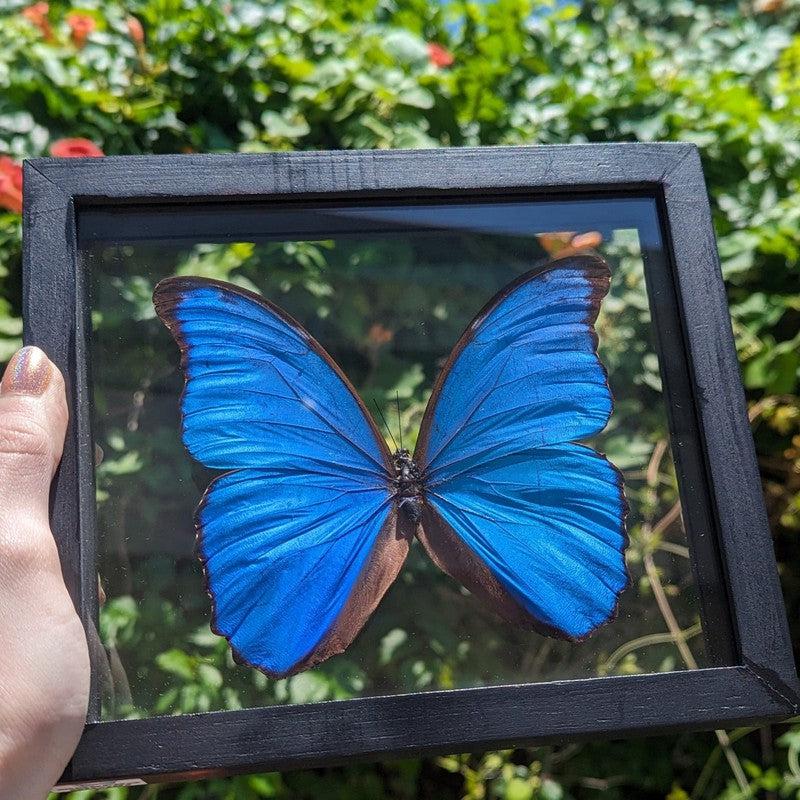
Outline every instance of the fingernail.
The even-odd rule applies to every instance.
[[[0,392],[5,393],[12,393],[39,396],[43,394],[49,386],[53,372],[51,363],[43,351],[36,347],[26,346],[19,350],[13,357],[9,363],[0,384]]]

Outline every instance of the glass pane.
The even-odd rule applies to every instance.
[[[83,259],[92,276],[94,433],[103,458],[97,469],[98,570],[102,591],[99,629],[109,657],[101,670],[105,718],[191,712],[452,688],[682,669],[705,664],[698,596],[682,521],[644,270],[665,268],[655,202],[645,198],[547,202],[446,203],[350,208],[231,207],[226,211],[185,210],[192,222],[150,212],[99,212],[94,224],[82,227]],[[601,359],[607,370],[616,406],[606,431],[590,442],[623,471],[628,502],[630,588],[622,596],[618,618],[580,644],[553,639],[506,624],[437,568],[416,540],[401,573],[353,644],[342,654],[292,678],[276,680],[233,662],[227,643],[210,632],[210,605],[195,548],[193,509],[215,473],[192,461],[181,444],[179,402],[183,382],[177,346],[152,309],[152,290],[160,279],[174,275],[195,275],[230,281],[262,294],[301,322],[341,366],[371,411],[378,406],[393,437],[412,448],[437,373],[466,325],[497,291],[548,257],[588,247],[601,254],[612,267],[612,286],[597,323]],[[689,650],[675,647],[675,624],[682,630]]]

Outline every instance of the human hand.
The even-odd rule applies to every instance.
[[[40,349],[26,346],[13,357],[0,383],[0,797],[4,800],[42,800],[55,783],[75,749],[85,721],[89,691],[89,657],[84,630],[64,583],[57,549],[49,527],[49,486],[61,457],[68,416],[63,377]]]

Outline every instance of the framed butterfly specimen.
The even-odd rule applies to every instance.
[[[47,349],[67,377],[72,422],[54,493],[52,523],[69,589],[84,621],[92,653],[93,685],[88,724],[61,788],[345,763],[351,760],[756,723],[797,714],[797,683],[699,160],[694,146],[621,144],[530,148],[35,160],[25,165],[24,264],[25,340]]]
[[[213,629],[226,637],[240,660],[278,678],[293,674],[346,649],[401,569],[415,532],[435,563],[511,621],[571,640],[581,640],[616,614],[619,595],[626,585],[623,477],[602,454],[574,442],[604,428],[612,407],[607,379],[597,356],[594,323],[611,276],[607,265],[598,258],[575,256],[553,261],[523,275],[489,302],[461,335],[433,388],[413,456],[402,447],[391,454],[355,389],[319,343],[280,308],[238,287],[201,278],[167,278],[155,288],[154,306],[181,346],[187,381],[182,400],[184,442],[194,458],[207,466],[230,471],[216,479],[205,493],[196,517],[199,547],[214,608]]]

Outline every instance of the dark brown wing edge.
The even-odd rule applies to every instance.
[[[369,558],[357,580],[347,602],[332,626],[312,652],[285,674],[290,675],[308,669],[332,656],[343,652],[357,636],[397,576],[408,554],[413,534],[413,529],[402,514],[398,514],[396,506],[392,504],[389,515],[377,539]]]
[[[460,583],[506,621],[518,627],[534,631],[555,638],[576,642],[585,640],[601,627],[617,618],[620,597],[630,584],[630,576],[625,565],[627,580],[617,594],[615,603],[607,619],[581,637],[570,637],[560,630],[543,622],[526,610],[510,593],[506,591],[484,563],[427,502],[416,535],[433,561],[441,570]],[[587,315],[584,321],[592,338],[594,352],[597,356],[598,337],[594,327],[602,301],[610,287],[610,267],[601,257],[589,254],[578,254],[552,260],[520,276],[502,289],[487,303],[469,324],[458,340],[437,378],[423,418],[414,457],[423,472],[426,464],[426,453],[433,413],[447,375],[458,357],[489,314],[517,288],[547,272],[561,268],[583,268],[592,287]],[[630,543],[625,523],[629,508],[624,492],[624,481],[621,471],[602,454],[597,453],[607,461],[614,471],[621,505],[622,556]],[[598,356],[597,360],[608,386],[607,371]]]
[[[310,653],[286,672],[276,673],[249,661],[227,640],[236,662],[258,670],[275,679],[287,677],[308,669],[332,656],[343,652],[354,640],[398,574],[407,556],[413,531],[392,505],[368,559],[354,585],[353,591],[333,624]],[[212,287],[234,293],[258,304],[293,327],[341,379],[360,407],[378,442],[388,474],[393,472],[391,457],[380,433],[366,407],[347,377],[333,359],[302,325],[280,308],[264,298],[243,288],[218,280],[196,277],[174,277],[160,281],[154,289],[153,300],[156,313],[170,331],[180,348],[184,385],[180,400],[180,407],[190,377],[188,370],[188,349],[175,314],[176,307],[183,294],[195,288]],[[211,601],[212,611],[210,627],[215,634],[227,638],[217,625],[216,598],[211,587],[204,546],[201,516],[216,479],[206,489],[195,511],[194,518],[197,551],[203,572],[205,590]]]

